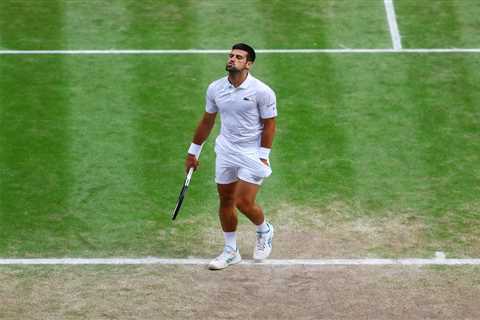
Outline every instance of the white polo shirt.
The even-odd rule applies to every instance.
[[[235,88],[228,80],[227,76],[212,82],[207,89],[206,98],[206,112],[211,113],[220,113],[221,123],[221,130],[217,142],[224,140],[236,147],[244,148],[259,147],[263,128],[262,119],[272,118],[277,116],[276,97],[272,89],[259,80],[248,74],[247,78],[239,87]]]

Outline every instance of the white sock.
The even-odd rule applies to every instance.
[[[264,233],[269,231],[269,228],[267,223],[265,219],[264,222],[261,224],[260,225],[256,225],[257,232],[259,232]]]
[[[236,242],[236,232],[224,232],[225,245],[228,246],[229,246],[235,250],[237,249]]]

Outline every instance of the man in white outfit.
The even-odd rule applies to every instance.
[[[239,43],[232,47],[226,66],[228,75],[211,83],[207,89],[205,113],[197,128],[185,162],[187,172],[192,166],[196,170],[199,164],[198,158],[202,145],[209,135],[214,125],[217,113],[220,113],[221,123],[221,131],[215,142],[216,162],[215,179],[220,200],[219,217],[224,234],[225,244],[223,252],[209,264],[209,269],[217,270],[242,261],[236,241],[237,215],[237,208],[256,226],[256,242],[253,258],[258,261],[265,259],[271,254],[274,229],[272,225],[266,221],[263,211],[256,203],[256,195],[264,179],[271,174],[269,155],[275,132],[275,118],[277,114],[275,93],[265,84],[252,76],[249,72],[255,60],[255,50],[247,44]]]

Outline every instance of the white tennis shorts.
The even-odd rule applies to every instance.
[[[258,152],[259,148],[258,147],[248,148],[242,148],[241,150],[237,150],[229,143],[225,141],[223,138],[217,138],[215,146],[216,157],[215,170],[215,180],[217,184],[229,184],[239,180],[242,180],[257,185],[261,185],[264,179],[271,175],[272,171],[270,167],[265,164],[260,160]]]

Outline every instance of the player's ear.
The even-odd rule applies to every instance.
[[[253,61],[247,61],[246,66],[247,70],[250,70],[253,66]]]

